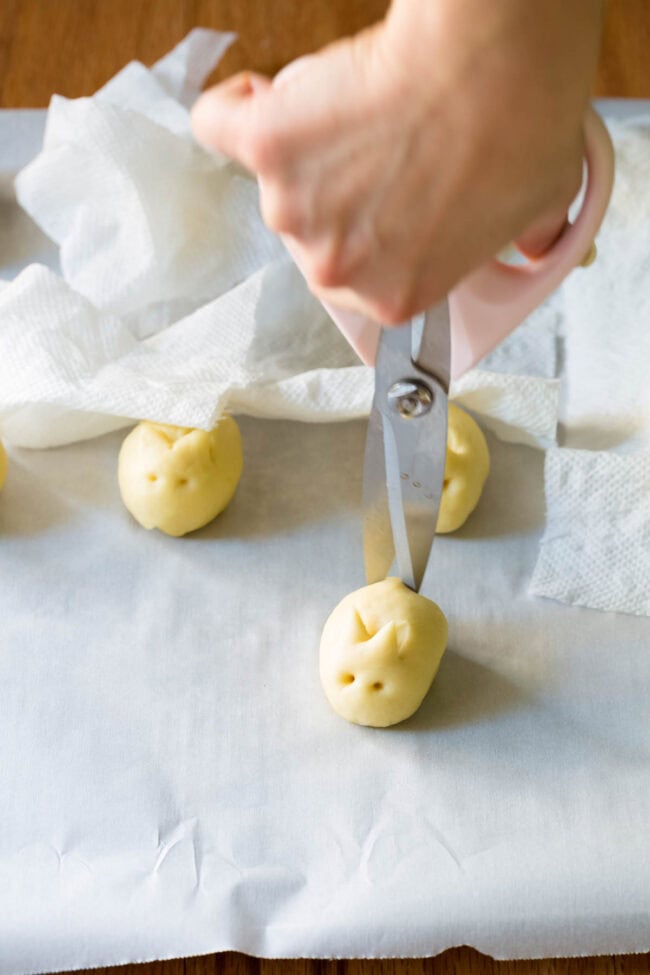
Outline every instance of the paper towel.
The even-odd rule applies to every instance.
[[[314,421],[348,420],[368,414],[373,394],[373,370],[356,364],[356,356],[307,290],[293,262],[286,255],[180,321],[141,341],[121,319],[100,311],[46,267],[30,266],[0,294],[0,417],[5,438],[20,446],[47,447],[103,433],[142,418],[209,429],[223,410],[259,416]],[[511,377],[474,370],[455,384],[452,391],[458,402],[482,414],[485,424],[504,440],[540,445],[554,438],[557,413],[557,381],[528,377]]]
[[[51,100],[43,152],[17,176],[16,187],[19,203],[59,245],[63,282],[41,267],[28,270],[3,294],[2,314],[7,326],[0,330],[0,420],[5,438],[19,445],[43,448],[99,434],[142,418],[209,428],[222,410],[310,421],[345,420],[367,415],[372,397],[372,373],[359,363],[291,263],[280,241],[266,229],[260,216],[256,183],[235,165],[196,146],[191,139],[188,107],[204,78],[232,40],[232,35],[196,30],[150,70],[132,62],[92,98]],[[452,390],[459,401],[483,416],[486,425],[507,440],[544,446],[555,439],[558,393],[547,369],[541,378],[509,377],[486,370],[473,372]]]
[[[597,274],[571,275],[562,287],[559,337],[562,350],[561,448],[548,452],[545,465],[547,521],[530,592],[597,609],[650,615],[650,384],[647,379],[650,362],[650,116],[646,107],[631,105],[627,118],[609,121],[616,149],[616,174],[612,200],[598,240]]]
[[[15,184],[18,201],[44,231],[60,245],[61,269],[66,280],[99,308],[124,315],[139,337],[150,335],[212,299],[285,252],[277,238],[267,230],[260,216],[256,182],[236,164],[203,150],[192,140],[188,110],[205,78],[234,39],[234,35],[195,28],[171,53],[149,69],[137,62],[130,63],[91,98],[67,99],[55,95],[50,104],[42,153],[18,175]]]
[[[623,456],[607,452],[556,448],[548,452],[545,459],[546,529],[531,584],[531,592],[596,609],[650,615],[650,452]]]
[[[284,252],[281,244],[265,227],[259,214],[257,184],[234,165],[212,155],[144,115],[94,98],[71,100],[54,97],[50,106],[43,152],[16,179],[17,200],[47,234],[60,245],[61,269],[70,285],[100,308],[123,314],[180,299],[192,300],[194,307],[217,296]],[[189,113],[177,103],[178,112]]]

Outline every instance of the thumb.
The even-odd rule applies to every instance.
[[[192,131],[197,141],[207,148],[237,160],[250,170],[255,171],[257,122],[259,117],[259,99],[255,97],[265,92],[272,86],[268,78],[249,72],[242,72],[203,93],[196,101],[191,112]]]

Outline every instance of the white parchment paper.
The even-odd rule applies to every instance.
[[[330,712],[318,682],[317,653],[321,624],[340,597],[362,584],[360,469],[365,424],[317,425],[245,420],[245,474],[232,507],[209,528],[179,541],[141,530],[121,508],[114,476],[120,434],[48,452],[15,451],[0,511],[2,544],[0,744],[3,786],[0,796],[0,970],[3,974],[73,968],[234,948],[264,956],[423,956],[463,942],[502,958],[648,950],[648,826],[650,811],[647,686],[650,675],[649,624],[643,619],[580,610],[526,596],[543,522],[542,454],[490,440],[493,468],[480,509],[458,536],[438,539],[426,592],[441,604],[450,621],[450,644],[432,691],[414,719],[386,733],[349,725]]]
[[[458,535],[438,539],[424,591],[439,602],[450,621],[450,643],[434,687],[417,716],[396,729],[379,731],[350,726],[331,713],[318,685],[317,654],[321,623],[341,597],[362,583],[360,486],[364,423],[314,425],[244,419],[245,472],[234,502],[218,521],[187,539],[172,539],[140,529],[121,507],[114,474],[121,433],[44,452],[13,448],[0,510],[0,975],[103,965],[234,948],[264,956],[421,956],[466,943],[501,958],[650,950],[650,743],[647,696],[650,673],[650,625],[647,619],[569,607],[527,595],[544,521],[542,452],[490,439],[492,470],[480,508]],[[4,265],[15,270],[35,243],[47,264],[48,246],[6,202],[0,247]]]

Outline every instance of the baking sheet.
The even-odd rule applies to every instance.
[[[492,470],[480,507],[461,533],[438,540],[424,592],[439,602],[450,620],[450,644],[433,688],[415,718],[390,731],[349,726],[330,711],[317,682],[318,641],[323,621],[341,597],[362,584],[360,501],[364,424],[315,425],[244,420],[245,474],[232,506],[216,522],[189,538],[173,539],[140,530],[121,507],[114,473],[121,434],[50,451],[13,451],[7,484],[0,498],[0,824],[0,974],[50,971],[233,949],[270,957],[334,957],[427,956],[456,944],[470,944],[499,958],[613,953],[650,950],[650,777],[647,690],[650,674],[649,620],[577,609],[526,595],[544,519],[542,452],[490,440]],[[41,260],[55,255],[8,200],[3,202],[0,250],[6,278],[38,247]]]

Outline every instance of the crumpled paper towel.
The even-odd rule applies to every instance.
[[[305,287],[293,262],[287,256],[262,268],[234,288],[149,338],[139,341],[121,318],[101,312],[49,269],[33,264],[0,293],[0,408],[3,436],[20,446],[45,447],[81,439],[125,426],[135,417],[209,429],[224,409],[256,416],[315,421],[343,420],[368,415],[373,391],[373,370],[356,364],[356,356]],[[537,445],[554,438],[558,404],[558,381],[475,371],[458,380],[453,389],[457,401],[478,412],[501,439]]]
[[[305,285],[279,240],[266,229],[260,217],[256,183],[233,163],[209,154],[192,142],[187,107],[233,36],[197,29],[150,70],[132,62],[92,98],[51,100],[43,152],[17,176],[16,191],[20,204],[59,246],[63,281],[44,268],[30,267],[2,294],[0,340],[0,423],[4,437],[21,446],[52,446],[103,433],[142,418],[208,428],[223,409],[255,415],[313,421],[350,419],[368,414],[372,396],[372,371],[362,367]],[[504,439],[541,446],[554,442],[558,407],[557,382],[547,377],[514,377],[478,370],[466,375],[452,391],[459,401],[482,415],[486,425]]]
[[[613,197],[598,240],[599,256],[592,275],[569,276],[561,291],[560,337],[563,350],[561,422],[563,445],[548,452],[545,459],[546,527],[530,592],[595,609],[650,615],[650,384],[647,379],[650,361],[650,115],[645,105],[624,119],[608,122],[616,147],[617,166]]]
[[[98,308],[120,314],[137,313],[146,333],[169,324],[180,305],[183,314],[226,291],[256,270],[284,253],[280,241],[266,229],[259,213],[257,183],[232,162],[204,151],[191,140],[188,109],[177,99],[188,92],[180,67],[195,62],[190,93],[196,96],[203,79],[233,37],[196,29],[150,72],[140,64],[130,64],[93,97],[70,100],[55,96],[49,107],[43,152],[16,177],[16,198],[36,222],[60,247],[61,272],[70,285]],[[150,306],[168,308],[169,314],[153,315]],[[175,84],[161,85],[159,77],[173,78],[176,69]]]

